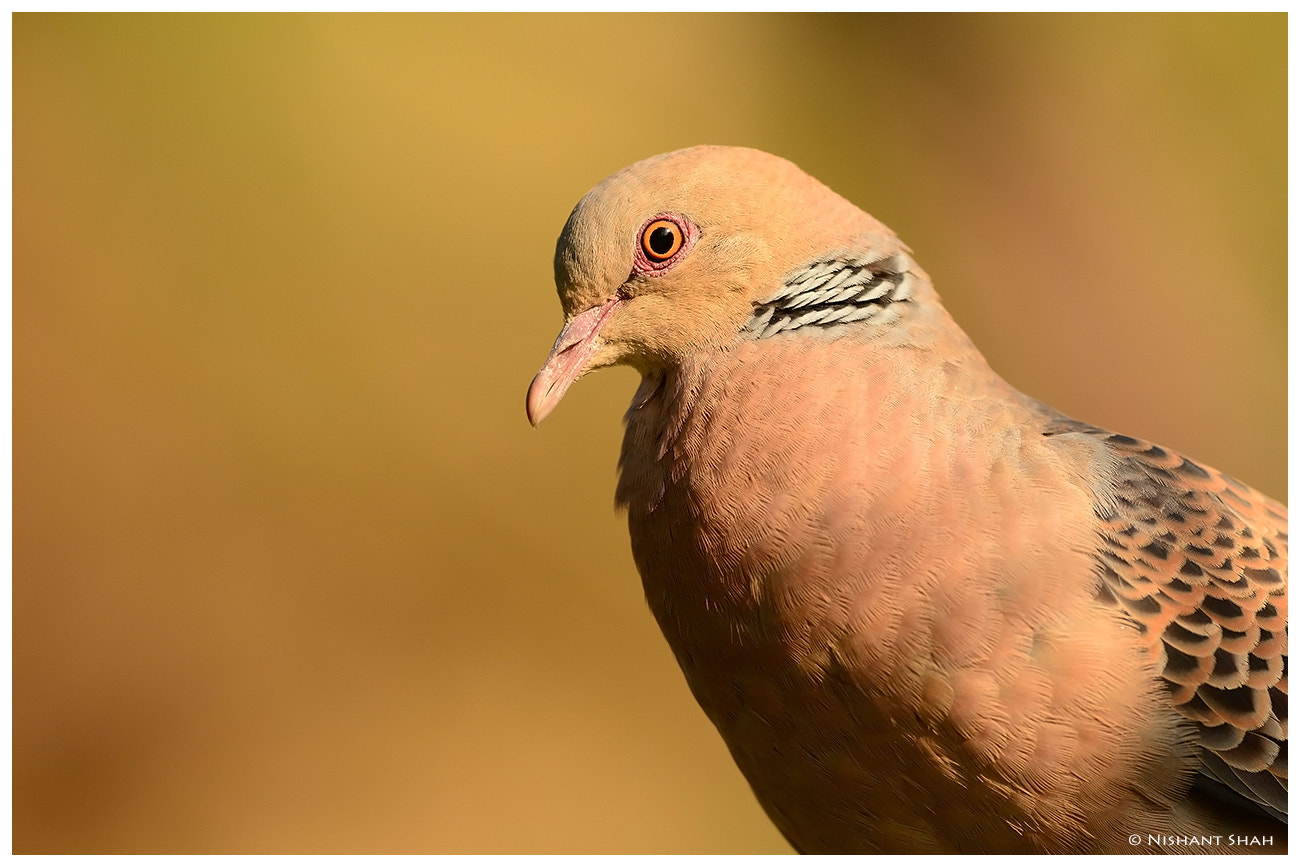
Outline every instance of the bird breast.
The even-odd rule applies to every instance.
[[[1138,653],[1135,637],[1114,612],[1094,603],[1090,496],[1074,467],[1033,432],[1032,407],[981,363],[949,364],[939,353],[892,348],[888,360],[866,341],[786,335],[751,341],[645,381],[627,415],[618,491],[648,601],[693,690],[774,821],[794,840],[799,828],[818,827],[826,840],[795,842],[806,850],[860,845],[863,818],[850,808],[867,789],[892,785],[898,794],[874,821],[885,851],[943,851],[943,838],[969,834],[983,809],[1022,815],[1030,825],[1055,811],[1056,833],[1086,835],[1068,797],[1079,801],[1076,768],[1101,766],[1097,811],[1105,813],[1108,773],[1118,780],[1156,755],[1141,744],[1153,681],[1095,656]],[[1089,752],[1099,727],[1125,727],[1134,752],[1103,759]],[[966,793],[925,840],[899,839],[936,820],[935,787]],[[1052,687],[1073,666],[1067,691]],[[1055,785],[1050,797],[1023,793]]]

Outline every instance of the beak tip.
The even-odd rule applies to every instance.
[[[549,386],[548,377],[542,375],[546,372],[544,368],[534,377],[527,391],[525,408],[528,421],[533,428],[537,428],[549,414],[556,401],[547,400],[552,390]]]
[[[530,423],[536,428],[547,417],[564,396],[570,385],[584,374],[597,346],[597,337],[607,317],[623,303],[619,298],[613,298],[598,306],[592,307],[569,320],[561,331],[548,358],[529,386],[526,399],[526,412]]]

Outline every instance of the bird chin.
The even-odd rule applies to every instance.
[[[550,355],[529,386],[526,401],[527,416],[532,426],[537,426],[550,414],[569,388],[586,370],[599,345],[599,332],[609,317],[624,301],[616,297],[600,305],[595,306],[575,316],[566,323],[556,340]]]

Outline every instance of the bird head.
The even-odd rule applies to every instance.
[[[699,146],[649,158],[613,174],[588,192],[573,209],[557,242],[554,264],[556,284],[566,321],[545,364],[530,385],[527,398],[528,419],[536,426],[553,410],[573,382],[590,370],[625,363],[652,376],[700,353],[722,351],[742,338],[742,329],[763,299],[779,289],[787,275],[818,257],[843,250],[868,249],[882,256],[903,249],[890,230],[785,159],[749,148]]]

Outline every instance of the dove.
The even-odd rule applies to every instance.
[[[553,272],[566,322],[527,392],[526,410],[534,427],[549,415],[576,379],[597,368],[628,364],[642,375],[626,415],[616,492],[647,601],[692,691],[770,819],[800,853],[1243,853],[1285,851],[1287,799],[1287,509],[1247,485],[1169,449],[1073,419],[1017,391],[996,373],[942,306],[929,278],[890,229],[783,158],[752,149],[705,146],[655,156],[614,173],[580,199],[557,241]]]

